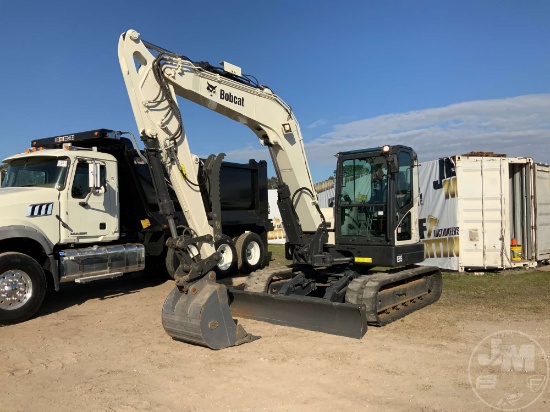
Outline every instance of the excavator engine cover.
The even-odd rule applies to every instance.
[[[191,286],[188,292],[183,292],[177,287],[170,293],[165,302],[162,311],[162,323],[166,332],[174,339],[207,347],[213,349],[220,349],[246,343],[258,338],[246,333],[242,326],[236,324],[232,317],[229,309],[227,288],[223,285],[218,284],[207,279],[202,279]]]

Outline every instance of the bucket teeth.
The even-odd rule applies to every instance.
[[[225,286],[206,279],[202,279],[190,287],[187,293],[181,292],[178,288],[174,288],[165,301],[162,311],[162,323],[166,332],[174,339],[207,347],[213,349],[220,349],[245,343],[255,340],[257,337],[249,334],[233,320],[229,309],[228,294]]]

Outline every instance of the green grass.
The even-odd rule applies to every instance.
[[[550,273],[536,270],[511,270],[494,273],[486,273],[480,276],[469,273],[443,273],[444,304],[475,305],[482,309],[507,313],[513,313],[519,311],[538,313],[548,312],[548,306],[550,302]]]
[[[270,265],[274,264],[281,265],[287,265],[292,263],[292,261],[290,260],[285,259],[285,246],[283,243],[282,245],[276,244],[271,244],[267,247],[270,254],[271,252],[271,260]]]
[[[499,295],[513,291],[514,293],[528,296],[543,293],[550,294],[550,273],[534,270],[511,270],[494,273],[486,273],[482,275],[476,275],[469,273],[444,273],[444,279],[447,289],[457,293],[463,293],[468,294],[474,291],[478,294],[494,294]]]

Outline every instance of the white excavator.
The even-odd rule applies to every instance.
[[[163,305],[162,320],[166,332],[175,339],[218,349],[251,341],[255,338],[237,324],[233,316],[358,338],[364,335],[368,325],[383,325],[437,301],[443,288],[439,268],[414,266],[424,259],[424,248],[419,239],[417,220],[418,196],[418,166],[416,153],[410,147],[386,145],[376,148],[338,153],[333,228],[325,218],[317,202],[299,125],[290,107],[268,87],[258,83],[253,76],[243,74],[239,67],[226,62],[217,67],[205,62],[197,62],[142,40],[138,31],[130,30],[120,36],[118,49],[119,61],[141,138],[150,153],[158,153],[149,159],[161,210],[166,215],[172,236],[167,243],[180,263],[175,273],[175,287]],[[215,210],[207,215],[202,201],[198,174],[199,160],[190,150],[176,96],[189,100],[247,126],[269,150],[279,183],[278,204],[287,238],[286,256],[294,262],[287,267],[267,268],[250,273],[243,288],[229,288],[216,282],[213,269],[220,257],[213,245],[221,234]],[[167,192],[163,164],[189,224],[182,234],[173,221],[174,208]],[[375,266],[384,266],[390,270],[373,272]]]

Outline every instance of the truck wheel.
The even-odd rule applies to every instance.
[[[237,266],[237,251],[234,242],[229,236],[223,235],[215,243],[215,248],[217,252],[220,252],[221,256],[221,260],[215,268],[216,273],[218,274],[220,278],[231,276],[235,273]]]
[[[237,238],[236,245],[238,265],[239,271],[247,273],[257,270],[263,265],[265,258],[265,247],[259,235],[253,232],[249,232],[241,235]]]
[[[44,300],[46,289],[46,281],[44,272],[42,268],[34,259],[27,255],[15,252],[8,252],[0,254],[0,324],[6,325],[18,323],[26,320],[36,313]]]

